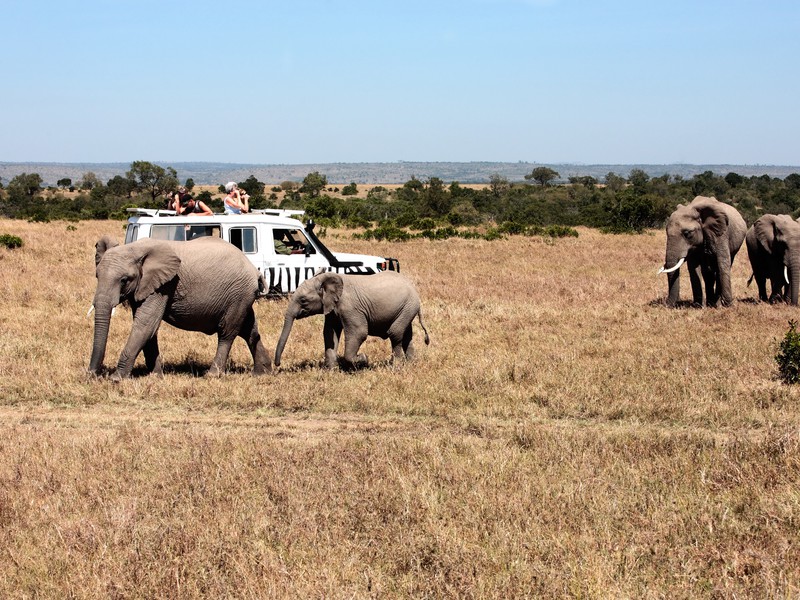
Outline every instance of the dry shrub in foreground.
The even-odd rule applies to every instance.
[[[327,240],[334,249],[397,256],[419,289],[432,344],[420,347],[417,363],[390,367],[388,342],[370,339],[364,348],[374,366],[355,375],[322,370],[321,320],[296,322],[279,374],[253,379],[249,353],[241,340],[233,346],[230,374],[217,381],[201,377],[213,357],[214,339],[164,326],[159,336],[166,377],[137,376],[120,384],[85,379],[93,329],[84,316],[94,293],[93,244],[102,233],[122,234],[119,223],[39,224],[0,221],[1,228],[25,239],[23,248],[0,251],[0,282],[5,295],[0,308],[0,553],[0,596],[234,597],[517,597],[521,596],[646,597],[787,597],[800,592],[798,391],[777,382],[773,357],[795,307],[755,304],[744,259],[733,265],[736,306],[725,310],[667,309],[660,304],[667,283],[654,275],[663,258],[664,235],[607,236],[585,229],[577,239],[370,243],[337,232]],[[268,348],[274,348],[286,302],[258,302],[259,325]],[[112,367],[129,332],[130,312],[122,311],[112,324],[106,363]]]

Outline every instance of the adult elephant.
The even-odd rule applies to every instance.
[[[747,231],[746,223],[736,209],[711,197],[698,196],[686,206],[679,204],[666,223],[667,236],[665,262],[659,273],[664,272],[668,274],[668,294],[666,302],[668,306],[676,306],[680,297],[680,268],[686,261],[689,272],[694,304],[703,305],[703,282],[705,286],[706,306],[732,305],[731,269],[735,256],[742,245]]]
[[[275,351],[275,365],[280,366],[281,357],[295,319],[301,319],[312,315],[325,314],[325,321],[323,335],[324,339],[326,368],[334,368],[338,365],[337,351],[340,337],[343,331],[346,339],[344,357],[347,369],[366,364],[366,357],[357,353],[359,349],[369,335],[390,339],[393,351],[393,358],[410,360],[414,357],[412,322],[417,316],[425,334],[425,344],[430,341],[423,322],[419,295],[410,280],[394,271],[385,271],[372,275],[341,275],[334,273],[324,273],[307,280],[300,285],[290,299],[285,315],[284,326]]]
[[[758,288],[760,300],[774,302],[788,300],[794,305],[798,305],[798,289],[800,282],[800,224],[788,215],[762,215],[747,232],[746,243],[749,259]],[[766,291],[766,282],[768,278],[771,283],[771,292],[768,299]]]
[[[97,284],[93,307],[95,311],[93,348],[88,371],[94,374],[100,374],[105,353],[111,312],[117,304],[128,302],[133,312],[133,326],[126,344],[120,356],[113,379],[129,377],[137,355],[143,350],[148,371],[160,374],[162,370],[157,334],[162,320],[178,328],[218,336],[217,350],[208,375],[219,375],[224,372],[231,346],[237,335],[245,339],[253,357],[255,375],[271,372],[271,359],[261,340],[253,308],[254,301],[264,291],[263,278],[238,248],[218,238],[201,238],[187,242],[174,242],[146,239],[121,246],[113,239],[105,237],[97,241],[95,257]]]

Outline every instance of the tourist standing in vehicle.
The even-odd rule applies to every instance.
[[[224,204],[225,214],[241,214],[249,212],[249,196],[246,191],[244,192],[240,190],[235,182],[229,182],[224,186],[227,193],[224,200]]]

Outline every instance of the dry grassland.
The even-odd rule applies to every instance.
[[[388,341],[368,340],[371,368],[352,374],[322,370],[321,317],[297,322],[278,374],[254,379],[245,343],[235,342],[230,373],[219,380],[201,377],[213,356],[215,339],[162,326],[160,338],[166,377],[146,377],[140,364],[129,381],[88,380],[84,374],[91,348],[92,322],[84,317],[94,295],[93,244],[102,233],[124,234],[119,222],[33,224],[0,220],[0,232],[20,235],[27,245],[19,251],[0,250],[0,597],[156,598],[583,597],[593,598],[796,597],[800,594],[800,392],[776,382],[773,355],[797,308],[756,304],[744,250],[734,266],[734,308],[669,310],[661,305],[667,281],[654,275],[663,260],[664,235],[608,236],[581,228],[579,239],[378,243],[352,240],[345,231],[329,233],[327,243],[337,250],[396,256],[419,289],[432,344],[419,347],[417,363],[390,367]],[[271,352],[278,337],[285,301],[257,303],[260,327]],[[113,367],[130,329],[130,312],[122,309],[112,322],[106,364]]]

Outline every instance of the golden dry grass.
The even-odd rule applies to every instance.
[[[27,245],[19,251],[0,250],[0,597],[331,597],[592,597],[793,597],[800,594],[800,491],[799,392],[776,381],[773,355],[797,308],[756,304],[744,249],[734,268],[735,307],[717,310],[667,309],[660,304],[667,283],[654,275],[663,258],[664,233],[612,237],[582,228],[578,239],[380,243],[352,240],[347,231],[330,232],[326,242],[337,250],[394,256],[419,287],[432,345],[418,345],[418,362],[390,367],[388,341],[368,340],[371,368],[352,374],[322,370],[321,319],[298,320],[276,376],[251,378],[249,353],[241,339],[233,347],[230,373],[219,380],[200,377],[213,357],[215,339],[162,326],[160,338],[166,377],[137,376],[120,384],[86,379],[93,323],[84,317],[94,295],[93,244],[104,233],[123,234],[118,222],[32,224],[0,219],[0,232],[20,235]],[[272,352],[286,301],[257,303],[258,323]],[[122,309],[114,320],[105,364],[113,367],[129,331],[130,313]]]

